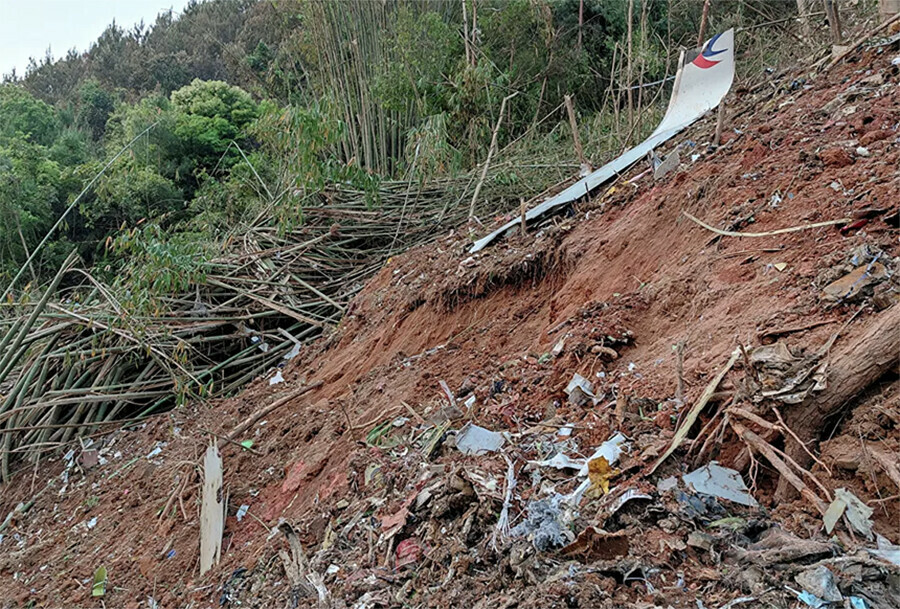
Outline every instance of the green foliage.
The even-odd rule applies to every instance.
[[[215,248],[206,235],[187,232],[169,232],[155,222],[141,227],[123,231],[113,240],[110,250],[117,258],[115,285],[128,295],[127,305],[137,312],[147,308],[159,306],[158,297],[183,293],[192,285],[203,281],[208,271],[208,260]]]
[[[115,98],[95,80],[87,80],[81,86],[79,90],[76,118],[78,126],[86,130],[95,141],[99,140],[105,132],[107,120],[115,107]]]
[[[267,45],[261,39],[252,53],[248,54],[245,61],[250,68],[255,72],[261,73],[266,71],[275,59],[275,55],[268,45]]]
[[[417,15],[407,7],[402,7],[397,14],[395,29],[390,39],[394,60],[385,63],[381,72],[375,76],[373,90],[378,99],[388,109],[405,111],[411,101],[415,103],[418,113],[423,116],[429,116],[445,110],[446,87],[449,74],[462,55],[462,44],[457,34],[437,12],[431,11]]]
[[[131,225],[142,219],[154,218],[183,206],[183,195],[172,181],[162,176],[150,167],[125,162],[122,166],[102,177],[96,188],[96,195],[90,202],[81,206],[81,214],[88,227],[108,231],[124,224]]]
[[[336,155],[337,144],[344,135],[345,126],[327,106],[307,108],[292,106],[282,108],[269,104],[262,108],[263,112],[250,131],[260,146],[260,152],[250,160],[255,166],[268,166],[272,168],[273,186],[269,191],[283,193],[274,203],[273,211],[282,230],[289,230],[302,221],[303,205],[331,184],[341,184],[370,193],[373,198],[378,184],[378,178],[355,164],[345,162]],[[244,184],[250,178],[241,167],[232,176],[244,175]]]
[[[225,161],[227,167],[238,159],[238,152],[229,150],[233,141],[243,139],[242,132],[257,116],[257,106],[248,93],[221,81],[206,81],[194,80],[191,84],[172,93],[171,99],[175,115],[174,135],[180,140],[180,147],[184,156],[191,158],[192,171],[196,174],[201,171],[209,171],[218,164],[227,151],[232,152]]]
[[[171,97],[174,107],[188,115],[212,119],[220,119],[226,121],[236,131],[245,126],[256,117],[256,105],[249,94],[239,88],[220,81],[203,81],[196,78],[190,85],[173,92]]]
[[[20,135],[30,142],[42,145],[50,145],[58,134],[60,126],[55,111],[46,103],[35,98],[22,87],[12,84],[0,85],[0,141],[15,138]]]
[[[64,129],[57,139],[53,142],[49,152],[51,159],[57,162],[60,167],[73,167],[89,161],[89,153],[87,139],[84,133],[75,129]]]
[[[461,152],[451,145],[448,121],[449,116],[446,111],[426,117],[419,126],[413,128],[407,135],[407,142],[406,157],[410,163],[410,168],[414,175],[420,178],[436,177],[450,174],[461,169],[463,165]]]
[[[26,244],[41,238],[54,219],[54,211],[59,201],[60,189],[60,171],[58,165],[50,159],[46,149],[21,137],[9,140],[0,147],[0,266],[7,272],[25,259]]]

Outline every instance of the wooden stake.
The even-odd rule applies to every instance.
[[[725,109],[726,105],[724,98],[719,104],[718,108],[716,128],[713,142],[715,146],[719,146],[720,144],[723,127],[726,111]]]
[[[842,43],[842,36],[840,19],[838,13],[838,7],[834,0],[823,0],[824,9],[826,14],[831,31],[834,45],[838,45]]]
[[[527,233],[526,218],[526,205],[524,197],[520,197],[520,215],[521,233],[524,237]]]
[[[710,0],[705,0],[702,11],[701,20],[699,31],[697,46],[702,47],[705,41],[705,37],[706,33],[710,4]]]
[[[579,163],[583,168],[586,164],[582,146],[580,141],[580,137],[572,100],[569,94],[564,95],[564,99],[573,136],[575,148]]]

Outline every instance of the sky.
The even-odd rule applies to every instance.
[[[154,23],[157,13],[171,9],[178,12],[188,4],[188,0],[0,0],[0,75],[8,74],[14,67],[19,75],[23,75],[30,57],[43,58],[49,46],[54,58],[64,57],[71,48],[81,51],[86,50],[112,21],[127,29],[142,20],[149,25]]]

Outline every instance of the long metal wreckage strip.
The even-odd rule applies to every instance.
[[[731,88],[734,77],[734,30],[730,29],[706,41],[702,48],[690,62],[685,61],[685,51],[681,54],[672,94],[665,116],[655,131],[642,143],[630,149],[617,158],[538,205],[526,213],[526,222],[539,217],[554,209],[577,200],[604,184],[639,160],[655,147],[668,140],[719,104]],[[473,244],[470,253],[479,251],[521,222],[520,217],[517,217]]]

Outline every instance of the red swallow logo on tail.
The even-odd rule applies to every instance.
[[[721,54],[729,49],[714,50],[714,46],[722,34],[718,34],[709,40],[704,49],[693,61],[692,63],[699,68],[704,69],[710,68],[718,64],[722,60],[714,61],[710,60],[715,56]]]

